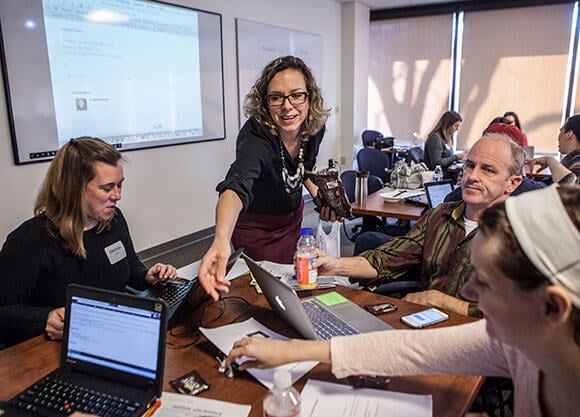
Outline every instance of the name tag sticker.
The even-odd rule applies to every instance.
[[[345,297],[336,292],[331,292],[316,296],[316,299],[328,306],[330,306],[348,301]]]
[[[121,241],[118,241],[108,246],[104,249],[110,263],[112,265],[120,261],[121,260],[126,258],[127,254],[123,244]]]

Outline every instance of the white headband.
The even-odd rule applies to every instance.
[[[506,212],[508,219],[516,237],[525,254],[537,269],[554,284],[561,286],[567,291],[574,305],[580,309],[580,234],[567,213],[555,185],[540,190],[528,192],[520,195],[508,198],[505,202]]]

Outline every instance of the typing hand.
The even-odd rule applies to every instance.
[[[47,321],[45,329],[47,336],[52,340],[61,340],[63,336],[65,309],[66,308],[62,307],[54,310],[50,311],[47,317]]]
[[[147,283],[153,284],[159,281],[165,281],[170,280],[175,278],[177,274],[176,269],[173,265],[167,264],[158,263],[154,265],[147,271],[146,278]]]

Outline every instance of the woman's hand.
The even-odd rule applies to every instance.
[[[199,280],[202,287],[215,301],[219,300],[219,290],[228,293],[231,283],[225,279],[226,269],[227,264],[231,251],[229,242],[222,242],[215,239],[212,245],[202,259],[199,274]]]
[[[238,369],[243,370],[251,368],[271,368],[288,363],[304,361],[309,361],[330,362],[330,340],[323,341],[301,340],[294,339],[289,341],[283,341],[264,338],[264,337],[255,336],[244,338],[235,342],[226,360],[226,365],[230,365],[243,356],[249,359],[241,364]]]
[[[335,210],[327,206],[324,206],[320,208],[320,220],[332,222],[338,221],[342,221],[344,219],[339,219],[337,218]]]
[[[47,336],[52,340],[61,340],[63,336],[64,323],[65,313],[65,308],[61,307],[53,310],[48,313],[45,329]]]
[[[253,337],[246,337],[235,342],[226,359],[226,365],[230,365],[243,356],[251,358],[239,366],[239,370],[245,370],[251,368],[257,368],[262,369],[275,367],[289,362],[285,359],[291,349],[289,342],[264,338],[259,336]]]
[[[148,284],[152,285],[159,281],[166,281],[171,280],[175,278],[177,274],[176,269],[173,265],[168,264],[156,263],[147,271],[145,279]]]

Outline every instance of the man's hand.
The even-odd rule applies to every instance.
[[[431,307],[438,307],[442,309],[455,312],[464,315],[468,315],[469,303],[449,295],[437,290],[427,290],[425,291],[415,292],[407,294],[403,299],[406,301]]]

